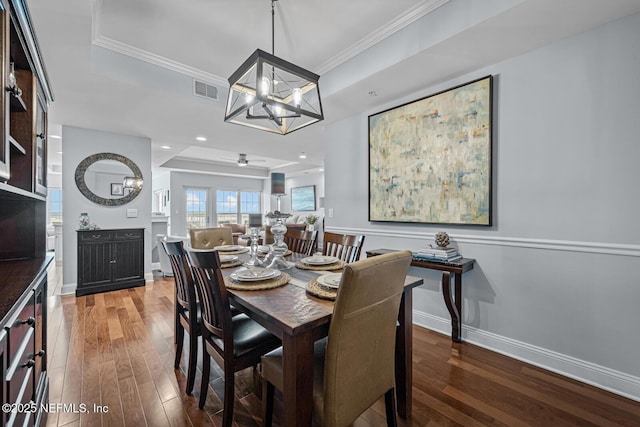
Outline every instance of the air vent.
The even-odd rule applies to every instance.
[[[218,100],[218,88],[214,86],[197,80],[193,80],[193,90],[194,95],[207,98],[213,100]]]

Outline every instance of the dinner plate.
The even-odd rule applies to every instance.
[[[220,245],[222,246],[218,246],[214,247],[214,250],[230,252],[233,251],[237,251],[241,250],[245,248],[244,246],[236,245]]]
[[[307,257],[300,260],[303,263],[309,265],[327,265],[335,263],[340,260],[339,259],[339,258],[331,256],[310,256],[312,257]]]
[[[322,275],[316,279],[318,283],[324,286],[331,288],[337,289],[339,286],[341,281],[342,273],[332,273],[328,274]]]
[[[219,256],[221,263],[230,263],[236,261],[238,258],[238,256],[234,255],[219,255]]]
[[[230,276],[235,280],[240,281],[255,281],[271,279],[279,277],[281,275],[281,271],[274,269],[268,268],[255,267],[237,271]]]

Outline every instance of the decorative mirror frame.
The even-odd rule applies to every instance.
[[[104,206],[120,206],[130,202],[138,196],[142,189],[142,186],[137,186],[133,188],[131,192],[123,197],[115,199],[110,199],[101,197],[92,192],[88,187],[85,180],[85,174],[88,168],[93,164],[102,160],[114,160],[122,163],[129,167],[136,179],[143,181],[143,177],[140,169],[132,160],[122,155],[111,153],[98,153],[89,156],[80,162],[75,171],[75,181],[79,190],[86,198],[95,203]]]

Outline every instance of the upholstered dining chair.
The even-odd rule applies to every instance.
[[[317,242],[317,231],[288,230],[287,231],[284,236],[284,241],[291,251],[311,256],[315,250]]]
[[[350,263],[359,260],[365,237],[364,235],[351,235],[328,232],[324,232],[323,237],[323,247],[322,254],[324,255],[337,257],[341,260]]]
[[[162,244],[168,256],[171,266],[175,283],[175,316],[176,354],[174,362],[174,367],[179,370],[183,347],[185,330],[189,337],[189,353],[188,358],[186,391],[187,395],[192,392],[195,378],[197,358],[198,338],[201,334],[200,308],[190,267],[187,261],[182,241],[169,241],[163,240]]]
[[[345,266],[339,287],[327,338],[316,342],[314,346],[314,359],[313,409],[316,420],[324,427],[341,427],[350,425],[368,408],[384,395],[388,426],[396,426],[395,385],[395,351],[396,323],[406,275],[411,261],[411,251],[400,251],[362,260]],[[265,426],[271,426],[274,388],[282,390],[283,384],[282,348],[278,348],[262,357],[263,395],[263,418]]]
[[[189,230],[191,247],[194,249],[212,249],[217,246],[226,245],[233,245],[233,234],[231,228],[223,227],[219,227],[217,228],[198,228]]]
[[[224,371],[224,382],[223,427],[230,427],[233,420],[234,394],[234,378],[235,372],[258,364],[262,355],[280,346],[282,341],[244,314],[239,314],[232,317],[228,296],[220,268],[220,259],[217,251],[206,251],[188,250],[188,254],[201,300],[203,345],[202,350],[202,377],[199,404],[200,409],[204,407],[208,390],[210,369],[210,357],[212,357]]]

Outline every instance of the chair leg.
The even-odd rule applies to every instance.
[[[200,391],[199,406],[200,410],[204,407],[207,395],[209,381],[210,369],[210,357],[206,349],[206,345],[203,339],[203,352],[202,350],[203,357],[203,361],[201,385]]]
[[[273,410],[274,398],[274,393],[275,387],[263,377],[262,382],[262,405],[263,427],[272,427]]]
[[[180,361],[182,353],[184,340],[184,329],[178,320],[176,324],[176,354],[174,364],[174,369],[179,369],[180,365]]]
[[[189,334],[189,358],[187,374],[186,394],[191,394],[194,386],[196,370],[197,358],[198,341],[198,337],[191,334]]]
[[[395,388],[392,388],[385,393],[385,404],[387,423],[387,427],[397,427],[396,408],[396,403]]]
[[[224,375],[225,373],[224,382],[224,393],[223,416],[223,422],[222,420],[223,427],[231,427],[233,420],[234,394],[235,385],[234,387],[235,374],[234,371],[227,366],[231,364],[225,364]]]

